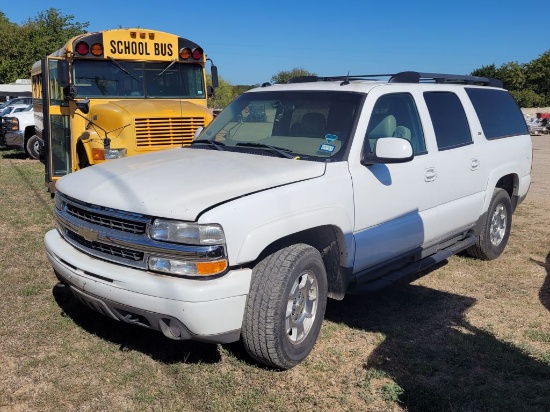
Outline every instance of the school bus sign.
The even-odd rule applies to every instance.
[[[148,60],[158,58],[161,60],[172,57],[177,59],[178,51],[178,46],[177,39],[172,36],[164,36],[157,32],[125,32],[126,36],[121,36],[121,32],[111,32],[107,31],[103,33],[104,54],[107,58],[111,57],[117,59],[131,59],[142,58]]]

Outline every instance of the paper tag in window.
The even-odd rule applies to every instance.
[[[319,146],[319,151],[323,152],[332,153],[335,149],[336,148],[334,145],[326,144],[321,144],[320,148]]]

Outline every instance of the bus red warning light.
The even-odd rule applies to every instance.
[[[84,55],[88,54],[89,50],[89,46],[86,42],[82,41],[76,45],[75,50],[78,54],[83,55]]]

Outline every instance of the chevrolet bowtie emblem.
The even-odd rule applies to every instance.
[[[90,242],[94,242],[98,240],[98,233],[95,231],[86,227],[80,227],[78,230],[78,235],[82,237],[86,240]]]

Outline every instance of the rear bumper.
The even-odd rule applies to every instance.
[[[161,331],[168,337],[175,339],[189,339],[203,341],[226,343],[238,340],[251,277],[251,269],[242,269],[230,271],[221,278],[209,280],[194,280],[165,276],[117,265],[94,258],[79,251],[64,241],[55,229],[45,235],[47,256],[56,274],[61,281],[69,285],[74,295],[89,307],[114,319],[131,323]]]

